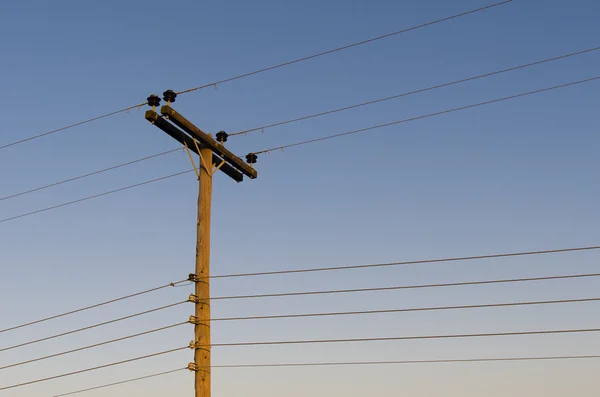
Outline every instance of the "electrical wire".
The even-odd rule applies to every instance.
[[[583,50],[532,62],[491,72],[440,84],[427,87],[394,95],[343,107],[299,117],[292,119],[264,125],[228,134],[230,137],[240,135],[244,135],[250,132],[261,131],[265,129],[288,124],[335,113],[396,99],[412,95],[426,92],[455,85],[501,74],[559,60],[600,50],[600,46]]]
[[[46,337],[35,340],[14,345],[0,349],[0,353],[1,352],[49,340],[68,335],[91,329],[110,324],[151,313],[163,310],[183,304],[188,302],[188,300],[167,305],[152,309],[126,316],[104,322],[98,323],[92,325],[77,329]]]
[[[134,378],[129,379],[122,381],[112,383],[79,390],[52,396],[53,397],[62,397],[70,395],[77,394],[85,392],[99,389],[109,387],[123,384],[137,381],[156,377],[183,371],[188,370],[187,366],[186,368],[182,368],[156,373],[150,375]]]
[[[187,321],[185,322],[177,323],[171,325],[153,329],[146,331],[122,337],[74,349],[40,357],[4,366],[0,367],[0,370],[19,366],[32,363],[73,353],[97,347],[130,339],[154,333],[170,329],[184,325],[190,323]]]
[[[28,385],[47,381],[70,376],[114,366],[136,361],[167,354],[179,351],[190,348],[186,346],[160,352],[138,357],[93,367],[71,372],[49,377],[43,378],[38,379],[18,384],[9,385],[9,386],[0,387],[0,391],[11,389]]]
[[[599,359],[600,355],[572,355],[570,356],[556,356],[534,357],[516,357],[494,358],[449,359],[423,360],[380,361],[334,362],[312,363],[291,363],[269,364],[248,364],[226,365],[217,365],[211,367],[213,368],[263,368],[286,367],[325,366],[340,366],[375,365],[419,364],[452,363],[494,362],[513,361],[530,361],[553,360],[593,359]]]
[[[437,112],[392,122],[336,134],[276,147],[253,152],[253,154],[263,154],[278,150],[283,150],[287,148],[308,144],[340,137],[399,124],[437,116],[486,105],[491,104],[557,89],[599,80],[600,76],[590,78],[546,88],[505,97]],[[76,200],[48,207],[38,210],[6,218],[0,220],[1,223],[17,219],[55,209],[126,190],[192,172],[194,170],[187,170],[135,184]]]
[[[216,318],[210,320],[212,321],[233,321],[256,320],[281,319],[296,318],[319,317],[333,316],[356,315],[388,314],[393,313],[415,312],[428,311],[438,311],[464,309],[495,308],[504,307],[511,307],[571,303],[598,302],[600,298],[582,298],[578,299],[551,300],[543,301],[536,301],[516,302],[502,303],[484,304],[462,305],[448,306],[426,307],[374,310],[337,312],[313,313],[285,314],[279,315],[252,316],[240,317],[234,317]]]
[[[243,74],[218,81],[191,88],[178,92],[178,94],[183,94],[214,86],[239,79],[269,71],[301,62],[348,49],[404,33],[433,25],[492,8],[512,2],[512,0],[507,0],[486,6],[474,9],[447,17],[442,18],[408,28],[403,29],[368,39],[332,49],[304,57],[282,63]]]
[[[578,299],[572,299],[539,301],[517,302],[488,304],[445,306],[437,307],[426,307],[394,309],[359,311],[316,313],[290,314],[278,315],[238,317],[216,318],[211,319],[211,321],[233,321],[254,320],[277,319],[295,318],[316,317],[331,316],[385,314],[411,312],[452,310],[463,309],[492,308],[555,304],[593,302],[600,301],[600,298],[582,298]],[[32,359],[0,367],[1,370],[73,353],[145,335],[181,326],[189,323],[187,321],[127,336],[98,343],[67,351]]]
[[[256,131],[297,122],[313,118],[331,114],[360,107],[378,103],[446,87],[488,77],[508,72],[522,69],[554,61],[559,60],[600,50],[600,46],[587,49],[520,65],[470,77],[424,88],[357,104],[317,113],[296,118],[249,129],[229,134],[230,137]],[[77,180],[81,179],[150,159],[172,153],[183,149],[177,148],[169,151],[157,153],[146,157],[113,166],[47,185],[25,191],[0,198],[0,201],[9,199]]]
[[[429,26],[472,14],[513,2],[513,0],[506,0],[492,4],[425,23],[357,42],[318,53],[257,70],[206,84],[177,92],[177,94],[184,94],[210,87],[215,87],[218,85],[280,68],[326,55],[334,53],[390,37]],[[144,102],[139,104],[125,108],[56,129],[0,146],[0,150],[13,146],[49,135],[95,121],[135,109],[138,109],[148,103]]]
[[[257,364],[236,364],[214,365],[210,368],[273,368],[296,367],[340,366],[382,365],[421,364],[465,363],[488,362],[504,362],[561,360],[599,359],[600,355],[571,355],[569,356],[550,356],[528,357],[509,357],[487,358],[447,359],[423,360],[380,361],[331,362],[293,363]],[[92,388],[82,389],[67,393],[51,396],[54,397],[62,397],[107,387],[113,386],[177,372],[187,370],[187,367],[154,374],[146,376],[98,386]]]
[[[310,268],[260,272],[248,273],[236,273],[210,276],[210,278],[223,278],[244,277],[263,276],[304,273],[360,269],[368,268],[389,267],[422,264],[426,264],[461,261],[488,259],[537,255],[585,251],[591,251],[600,249],[600,246],[586,246],[584,247],[576,247],[557,249],[504,253],[483,255],[456,257],[451,257],[431,259],[371,264],[342,266],[326,267]]]
[[[109,171],[117,169],[162,156],[179,151],[182,151],[182,148],[177,148],[140,158],[113,166],[88,173],[42,186],[6,196],[0,197],[0,201],[2,201],[18,197],[35,192],[78,180],[103,173]]]
[[[89,123],[112,116],[138,108],[139,108],[147,103],[143,103],[137,105],[118,110],[95,117],[90,118],[82,121],[52,130],[43,133],[19,140],[0,146],[0,150],[36,139],[59,132]]]
[[[361,288],[349,289],[306,291],[283,293],[258,294],[250,295],[244,295],[222,296],[212,297],[211,300],[251,299],[256,298],[262,298],[283,297],[346,293],[354,293],[414,289],[445,287],[465,286],[523,282],[556,280],[585,278],[592,277],[600,277],[600,273],[590,273],[586,274],[565,275],[523,278],[488,280],[446,283],[425,284],[415,285],[407,285],[384,287]]]
[[[25,327],[62,317],[77,313],[120,301],[153,292],[164,289],[164,288],[173,287],[188,281],[188,279],[180,280],[181,281],[174,282],[131,294],[101,302],[96,304],[73,310],[55,315],[32,321],[15,326],[0,330],[0,334],[1,333]]]
[[[280,367],[303,366],[319,366],[352,365],[417,364],[430,363],[450,363],[473,362],[510,361],[552,360],[573,359],[585,359],[600,358],[600,355],[574,355],[572,356],[523,357],[491,358],[424,360],[383,361],[357,362],[331,363],[293,363],[271,364],[249,364],[215,365],[210,368],[236,368],[259,367]],[[129,359],[94,367],[54,376],[21,383],[3,387],[0,387],[0,391],[24,386],[56,379],[92,371],[131,362],[179,351],[190,348],[187,346]],[[120,382],[72,392],[60,395],[76,394],[81,392],[139,380],[174,372],[179,371],[178,369],[162,373],[150,375],[146,377],[135,378]]]
[[[131,185],[94,195],[52,206],[26,213],[7,218],[1,219],[0,223],[2,223],[36,214],[71,205],[85,201],[105,196],[130,189],[153,183],[171,178],[192,172],[194,170],[187,170],[160,177],[149,180],[139,183]]]
[[[468,338],[514,336],[541,335],[561,334],[582,333],[600,332],[600,328],[588,328],[586,329],[550,330],[536,331],[501,332],[489,333],[457,334],[435,335],[425,335],[386,337],[359,338],[339,339],[324,339],[302,340],[268,341],[246,342],[219,343],[210,345],[213,347],[229,347],[252,346],[285,345],[312,344],[339,343],[352,343],[367,342],[390,341],[413,340],[445,339]]]
[[[345,132],[326,136],[285,145],[253,152],[252,153],[257,155],[284,149],[337,138],[349,135],[373,130],[409,122],[433,117],[456,112],[473,108],[505,101],[545,92],[558,89],[599,80],[600,76],[594,77],[545,88],[518,94],[491,100],[441,111],[391,122]]]

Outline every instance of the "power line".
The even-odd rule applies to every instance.
[[[546,63],[600,50],[600,46],[583,50],[524,64],[491,72],[449,82],[431,86],[424,88],[377,99],[343,107],[291,119],[248,129],[229,134],[230,137],[249,133],[255,131],[260,131],[265,129],[288,124],[335,113],[357,108],[387,101],[442,88],[501,74],[534,66]]]
[[[262,154],[291,147],[293,147],[326,140],[394,125],[441,115],[477,107],[490,104],[540,93],[548,91],[593,81],[600,79],[600,76],[595,77],[528,92],[474,104],[451,109],[387,123],[318,138],[253,152],[255,154]],[[70,205],[122,191],[163,180],[191,172],[194,170],[187,170],[135,184],[76,200],[52,206],[0,220],[1,223]]]
[[[594,277],[599,277],[600,273],[589,273],[587,274],[564,275],[524,278],[489,280],[446,283],[423,284],[417,285],[407,285],[384,287],[361,288],[349,289],[310,291],[306,291],[283,293],[223,296],[212,297],[211,300],[251,299],[256,298],[266,298],[279,297],[300,296],[327,294],[354,293],[384,291],[410,289],[435,288],[440,287],[469,286],[478,285],[525,282],[583,278]]]
[[[1,219],[0,222],[1,223],[21,218],[40,213],[59,208],[71,205],[85,201],[101,197],[137,187],[153,183],[178,176],[192,172],[194,170],[188,170],[149,180],[139,183],[127,186],[113,190],[90,196],[64,203],[44,208],[30,212],[7,218]]]
[[[482,358],[452,359],[418,360],[384,361],[366,361],[344,362],[323,362],[301,363],[250,364],[236,364],[214,365],[210,368],[273,368],[296,367],[335,366],[386,365],[419,364],[467,363],[486,362],[505,362],[559,360],[599,359],[600,355],[571,355],[569,356],[551,356],[529,357],[516,357]],[[127,383],[186,370],[188,368],[181,368],[173,370],[146,376],[98,386],[92,388],[77,390],[72,392],[51,396],[54,397],[62,397],[70,395]]]
[[[128,383],[141,380],[152,378],[186,370],[188,370],[187,366],[186,368],[182,368],[156,373],[150,375],[134,378],[129,379],[122,381],[112,383],[79,390],[71,392],[60,394],[51,397],[62,397],[70,395],[77,394],[85,392],[99,389]]]
[[[600,46],[537,61],[470,77],[424,88],[395,95],[364,102],[357,104],[299,117],[292,119],[265,125],[229,134],[230,137],[251,132],[288,124],[352,109],[395,99],[467,82],[534,66],[600,50]],[[161,156],[181,150],[181,148],[158,153],[142,158],[103,169],[32,189],[0,198],[1,201],[13,198],[66,183],[85,178],[105,172]]]
[[[39,187],[27,190],[17,193],[2,197],[0,197],[0,202],[8,199],[14,198],[28,194],[42,190],[78,180],[127,166],[162,156],[182,150],[182,148],[170,149],[172,150],[165,151],[127,162],[81,175],[56,182]]]
[[[486,304],[427,307],[376,310],[316,313],[289,314],[277,315],[258,316],[238,317],[214,318],[210,321],[234,321],[253,320],[276,319],[293,318],[316,317],[330,316],[353,315],[363,315],[427,311],[434,311],[464,309],[489,308],[523,306],[553,304],[578,303],[600,301],[600,298],[581,298],[579,299],[570,299],[539,301],[517,302]],[[141,336],[177,327],[188,324],[188,321],[179,323],[142,332],[74,349],[54,354],[32,359],[1,367],[0,370],[18,366],[73,353]]]
[[[572,355],[570,356],[557,356],[535,357],[517,357],[495,358],[449,359],[425,360],[378,361],[336,362],[308,363],[292,363],[270,364],[248,364],[226,365],[220,365],[212,366],[212,368],[259,368],[288,367],[321,366],[345,366],[368,365],[387,365],[410,364],[424,364],[447,363],[462,363],[485,362],[520,361],[560,360],[587,359],[599,359],[600,355]]]
[[[577,333],[581,333],[600,332],[600,328],[591,328],[587,329],[550,330],[536,331],[501,332],[491,333],[458,334],[436,335],[424,335],[408,336],[386,337],[359,338],[339,339],[324,339],[302,340],[270,341],[246,342],[220,343],[210,345],[213,347],[228,347],[251,346],[284,345],[309,344],[340,343],[352,343],[367,342],[390,341],[413,340],[444,339],[468,338],[483,337],[517,336],[536,335],[564,334]]]
[[[491,104],[518,98],[576,85],[591,82],[600,79],[600,76],[594,77],[563,84],[547,88],[527,92],[473,104],[445,110],[437,112],[395,121],[368,127],[331,135],[313,139],[298,142],[263,150],[252,152],[254,154],[262,154],[270,152],[327,140],[386,127],[409,122],[433,117]]]
[[[102,306],[138,296],[157,291],[165,288],[172,287],[176,286],[189,280],[185,279],[156,287],[117,298],[105,301],[95,304],[78,309],[73,310],[44,318],[14,326],[4,329],[0,330],[0,334],[1,333],[17,329],[36,324],[47,321],[66,316],[88,310]]]
[[[46,337],[35,340],[14,345],[0,349],[0,353],[1,352],[37,343],[64,336],[95,328],[106,325],[118,322],[132,318],[155,312],[163,310],[180,305],[189,301],[186,300],[167,305],[126,316],[104,322],[98,323],[92,325],[77,329]]]
[[[136,105],[132,106],[94,117],[62,127],[52,130],[43,133],[19,140],[0,146],[0,150],[23,143],[43,137],[49,135],[79,126],[99,120],[105,118],[125,112],[129,112],[130,110],[138,108],[146,104],[146,103]]]
[[[541,301],[512,302],[506,303],[482,304],[465,305],[426,307],[374,310],[336,312],[314,313],[284,314],[280,315],[251,316],[241,317],[214,318],[210,321],[232,321],[255,320],[280,319],[335,316],[354,315],[361,315],[384,314],[409,312],[436,311],[464,309],[492,308],[507,307],[529,306],[538,305],[557,304],[574,303],[593,302],[600,301],[600,298],[582,298],[578,299],[551,300]]]
[[[134,358],[111,363],[89,368],[84,369],[50,377],[43,378],[21,383],[3,387],[0,387],[0,391],[24,386],[56,379],[70,376],[83,373],[114,366],[149,358],[183,350],[190,348],[186,346],[182,347],[160,352]]]
[[[329,267],[310,268],[286,270],[248,273],[241,273],[227,274],[211,276],[210,278],[222,278],[243,277],[262,276],[303,273],[327,271],[333,271],[359,269],[367,268],[388,267],[421,264],[426,264],[461,261],[488,259],[525,256],[573,252],[599,250],[600,246],[587,246],[585,247],[578,247],[544,250],[516,252],[472,256],[454,257],[397,262],[370,264]]]
[[[472,14],[512,2],[512,0],[503,1],[450,16],[382,35],[347,45],[300,58],[257,70],[199,86],[179,91],[178,94],[183,94],[199,90],[210,87],[216,87],[217,85],[273,70],[308,60],[334,53],[383,39],[436,24]],[[135,109],[137,109],[147,104],[147,101],[139,104],[105,114],[36,135],[7,144],[0,146],[0,150],[26,142],[95,121]]]
[[[600,301],[600,298],[582,298],[580,299],[573,299],[519,302],[470,305],[464,305],[433,307],[426,307],[395,309],[337,312],[273,315],[240,317],[212,318],[211,321],[232,321],[255,320],[297,318],[331,316],[385,314],[409,312],[434,311],[464,309],[488,308],[509,307],[552,304],[578,303]],[[13,364],[0,367],[0,370],[27,364],[77,352],[113,343],[169,329],[181,326],[189,323],[188,321],[162,327],[139,333],[90,345],[75,349],[24,361]]]
[[[214,86],[239,79],[269,71],[301,62],[337,52],[369,43],[393,36],[433,25],[492,8],[512,2],[512,0],[507,0],[464,12],[425,23],[368,39],[332,49],[304,57],[282,63],[250,72],[218,81],[191,88],[178,92],[178,94],[183,94]]]
[[[0,367],[0,370],[19,366],[65,355],[89,349],[105,345],[138,337],[170,329],[184,325],[190,323],[187,321],[146,331],[98,343],[54,354],[44,356],[8,365]]]

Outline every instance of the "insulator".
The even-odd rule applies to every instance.
[[[160,98],[156,95],[152,94],[147,99],[148,105],[153,107],[158,106],[159,106],[160,102]]]
[[[250,154],[246,155],[246,162],[250,164],[253,164],[257,162],[257,155],[253,153],[248,153]]]
[[[175,102],[177,95],[173,90],[168,90],[163,93],[163,98],[166,102],[170,102],[171,103]]]
[[[228,138],[228,134],[224,131],[219,131],[216,135],[217,141],[221,143],[222,143],[226,142]]]

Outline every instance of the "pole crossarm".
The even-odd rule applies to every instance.
[[[197,147],[199,143],[159,115],[153,110],[148,110],[145,114],[145,118],[184,146],[185,146],[191,151],[199,155]],[[237,182],[243,182],[243,174],[227,162],[220,167],[220,170]],[[220,158],[213,150],[212,158],[212,162],[214,165],[218,165],[222,163],[224,159]]]
[[[166,105],[161,107],[161,114],[188,134],[202,145],[206,147],[226,161],[238,170],[253,180],[257,177],[257,172],[254,168],[247,164],[241,159],[218,142],[209,135],[201,130],[176,111],[170,105]]]

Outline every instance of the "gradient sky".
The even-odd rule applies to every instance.
[[[220,274],[397,261],[591,245],[598,245],[598,90],[600,81],[273,153],[258,159],[259,179],[236,184],[221,174],[213,182],[212,273]],[[68,1],[7,1],[0,13],[0,90],[4,98],[0,145],[144,101],[149,94],[192,87],[490,4],[483,0],[329,1]],[[180,97],[174,106],[204,130],[233,132],[598,46],[600,3],[592,0],[517,0],[507,5]],[[173,179],[0,224],[0,328],[186,278],[194,263],[196,183],[191,173]],[[213,370],[214,396],[399,396],[598,396],[599,360],[539,362]],[[370,337],[600,327],[597,303],[342,317],[213,323],[213,342]],[[230,139],[229,148],[239,154],[598,76],[600,51],[573,58]],[[142,108],[0,151],[0,197],[176,147],[174,141],[144,120]],[[587,334],[319,345],[214,348],[213,364],[351,361],[599,354],[598,334]],[[598,252],[281,276],[214,280],[213,296],[556,275],[597,271]],[[588,297],[597,297],[600,281],[593,279],[257,300],[213,302],[213,317],[394,308]],[[180,152],[0,203],[0,219],[77,199],[190,168],[186,154]],[[186,345],[193,335],[190,326],[0,372],[0,387]],[[0,366],[182,321],[192,313],[192,306],[181,307],[0,354]],[[0,348],[185,299],[191,288],[173,288],[44,324],[0,334]],[[4,397],[41,397],[181,367],[193,359],[190,350],[98,371],[3,392]],[[192,375],[185,372],[85,394],[91,396],[193,395]]]

